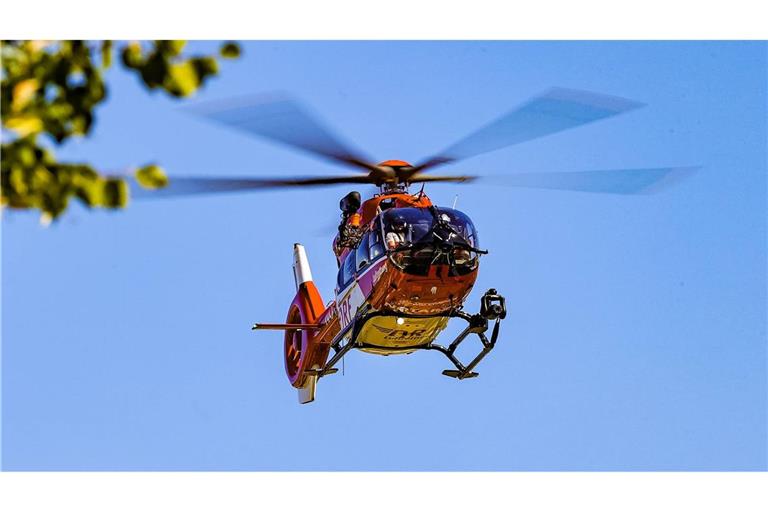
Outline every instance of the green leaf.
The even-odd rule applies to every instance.
[[[220,53],[221,57],[229,59],[233,59],[238,58],[241,54],[241,50],[240,46],[236,43],[232,42],[227,42],[221,46],[219,54]]]
[[[84,135],[87,133],[89,124],[88,123],[87,116],[81,116],[76,116],[72,119],[71,124],[71,129],[74,135]]]
[[[18,144],[16,151],[15,156],[18,162],[23,166],[27,168],[33,167],[37,159],[34,148],[28,145],[24,144]],[[5,147],[3,151],[8,151]]]
[[[5,127],[15,132],[22,137],[41,131],[43,128],[43,122],[39,117],[29,114],[24,115],[19,115],[7,117],[2,121]]]
[[[71,199],[78,200],[88,207],[120,208],[129,201],[128,182],[123,178],[111,178],[101,175],[86,162],[59,162],[53,148],[46,143],[38,143],[38,138],[62,143],[75,136],[88,136],[95,125],[97,108],[108,95],[103,74],[115,58],[140,78],[145,90],[160,89],[176,97],[189,96],[199,89],[208,79],[218,74],[219,58],[237,58],[242,52],[236,42],[223,41],[217,53],[187,57],[183,55],[186,42],[179,40],[129,42],[64,40],[60,41],[1,41],[0,77],[1,81],[0,104],[4,132],[0,152],[0,201],[4,207],[39,210],[43,215],[43,222],[54,221],[65,211]],[[159,166],[149,165],[136,171],[135,180],[143,187],[157,189],[168,185],[168,178]]]
[[[33,78],[27,79],[18,82],[13,88],[13,95],[11,107],[11,112],[19,112],[24,109],[34,97],[39,88],[39,81]]]
[[[171,65],[169,69],[169,79],[166,88],[173,94],[181,96],[189,96],[195,92],[199,84],[199,79],[197,71],[190,61],[180,63]]]
[[[213,57],[207,56],[209,57],[197,57],[190,59],[191,64],[193,65],[199,78],[199,82],[201,83],[209,76],[216,75],[218,72],[218,61]]]
[[[178,56],[183,50],[186,45],[187,41],[185,40],[160,40],[155,43],[158,51],[170,57]]]
[[[166,187],[168,185],[169,179],[163,170],[159,166],[152,164],[139,169],[135,173],[135,177],[138,184],[144,188],[149,189],[158,189]]]
[[[25,195],[27,193],[28,189],[26,182],[26,171],[22,168],[18,167],[11,170],[9,174],[9,179],[3,181],[7,182],[3,184],[5,188],[10,187],[21,195]]]
[[[139,68],[142,78],[147,86],[154,88],[159,86],[169,79],[170,63],[161,53],[153,53],[148,58]]]
[[[122,54],[122,58],[123,62],[127,67],[132,68],[139,68],[143,63],[143,59],[141,47],[139,43],[133,42],[128,45],[123,49]]]
[[[109,208],[122,208],[127,205],[129,192],[127,183],[123,179],[115,178],[109,178],[103,181],[101,198],[102,206]]]
[[[89,208],[97,206],[101,204],[101,191],[100,180],[93,179],[89,180],[82,180],[78,180],[78,185],[75,190],[75,195]]]
[[[105,40],[102,44],[101,49],[102,67],[106,69],[110,67],[112,60],[112,56],[113,44],[111,40]]]

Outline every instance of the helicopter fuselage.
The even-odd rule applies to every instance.
[[[349,215],[345,223],[358,233],[351,244],[338,235],[334,242],[334,250],[338,259],[339,269],[334,312],[338,317],[340,329],[344,329],[357,318],[362,310],[369,314],[358,328],[358,338],[362,350],[379,354],[406,353],[419,346],[431,343],[445,327],[452,311],[459,309],[470,292],[477,277],[479,262],[476,254],[472,255],[465,245],[475,248],[477,238],[474,228],[466,216],[452,209],[435,207],[425,194],[394,193],[378,195],[362,204],[355,215]],[[389,225],[388,220],[393,218],[405,219],[408,232],[400,247],[387,247],[385,242]],[[448,230],[448,240],[436,239],[435,228],[444,222]],[[451,251],[460,254],[457,259]]]

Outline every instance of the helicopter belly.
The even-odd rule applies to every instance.
[[[446,326],[448,322],[448,317],[408,318],[404,318],[393,316],[375,316],[366,321],[358,336],[358,340],[366,346],[363,350],[376,353],[387,353],[410,352],[413,348],[427,344],[434,340],[437,336]]]

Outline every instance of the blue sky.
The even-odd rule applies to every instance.
[[[458,193],[458,208],[472,216],[486,250],[477,284],[466,305],[475,311],[483,291],[493,286],[506,296],[509,311],[497,349],[478,367],[481,378],[459,382],[440,375],[447,363],[434,352],[387,358],[352,352],[343,372],[320,381],[316,403],[300,407],[283,373],[281,334],[249,331],[254,321],[282,321],[294,291],[291,269],[292,243],[305,243],[318,288],[330,300],[337,270],[329,244],[345,187],[136,202],[125,212],[89,212],[75,206],[53,227],[41,228],[34,213],[4,212],[2,223],[2,468],[10,470],[766,470],[766,43],[757,42],[264,42],[244,44],[244,58],[228,64],[196,99],[203,100],[282,90],[302,99],[345,138],[378,159],[420,160],[552,85],[619,95],[648,104],[641,110],[451,165],[445,172],[481,174],[686,165],[703,165],[695,176],[655,196],[629,196],[509,189],[481,181],[471,186],[433,185],[426,189],[435,202],[450,205]],[[61,158],[87,159],[108,170],[157,161],[171,174],[280,176],[339,173],[332,165],[194,118],[161,94],[147,95],[133,77],[113,68],[109,101],[101,108],[93,137],[62,148]]]

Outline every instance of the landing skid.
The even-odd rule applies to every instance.
[[[468,325],[447,348],[441,345],[432,343],[424,348],[428,350],[436,350],[444,354],[455,366],[455,370],[450,369],[442,371],[443,375],[461,380],[478,376],[480,374],[472,371],[480,362],[495,346],[499,333],[501,320],[505,317],[505,312],[502,308],[501,315],[491,315],[491,318],[484,316],[480,313],[474,315],[470,315],[460,311],[456,313],[455,317],[461,318],[467,321]],[[482,343],[483,349],[465,366],[455,355],[455,351],[470,334],[476,334]],[[485,333],[489,327],[489,320],[493,320],[494,324],[489,340]],[[503,297],[501,300],[503,306]]]
[[[460,380],[477,377],[479,373],[472,371],[480,362],[495,346],[499,333],[501,320],[506,317],[505,298],[497,293],[495,289],[489,289],[481,299],[481,309],[479,313],[471,315],[459,310],[454,310],[448,315],[452,318],[460,318],[467,321],[468,325],[448,347],[443,346],[432,342],[426,345],[414,348],[414,350],[435,350],[444,354],[454,365],[456,369],[443,370],[442,374]],[[314,387],[318,378],[338,372],[336,365],[352,348],[364,348],[368,346],[357,339],[361,327],[370,318],[377,316],[387,316],[394,315],[402,317],[414,317],[418,315],[406,315],[399,313],[370,312],[362,311],[356,316],[355,320],[339,333],[331,345],[335,353],[333,357],[326,362],[324,368],[310,370]],[[466,366],[455,356],[455,352],[460,345],[471,333],[478,336],[483,346],[480,352]],[[494,322],[489,340],[486,335],[490,320]],[[351,335],[346,343],[342,344],[351,329]]]

